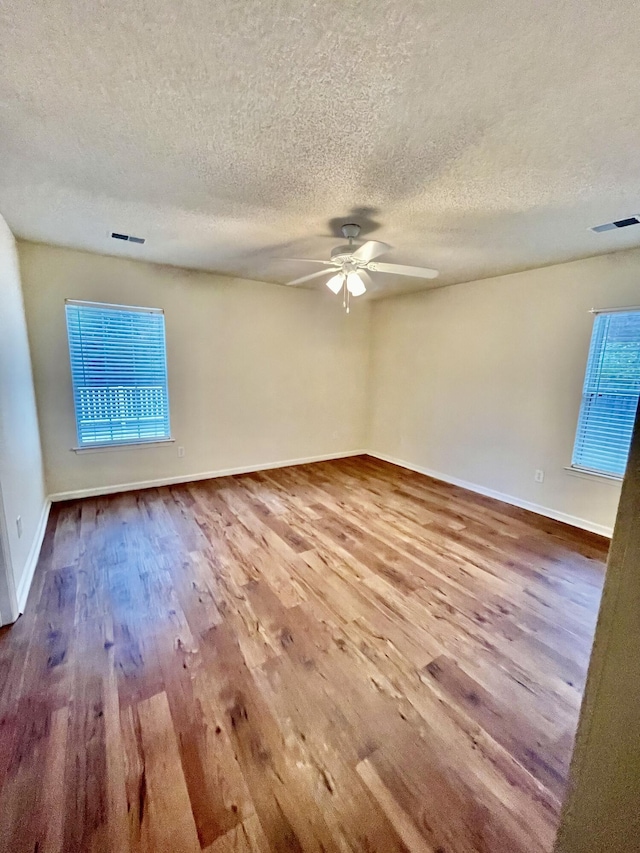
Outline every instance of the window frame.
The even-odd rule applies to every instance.
[[[620,483],[625,475],[613,471],[581,465],[574,461],[578,452],[578,446],[587,393],[593,394],[594,392],[587,392],[587,385],[591,377],[590,368],[597,332],[597,323],[600,317],[619,314],[636,314],[640,316],[640,306],[594,310],[590,311],[594,316],[591,332],[578,413],[572,448],[571,464],[565,468],[567,472],[581,476],[594,477]],[[602,359],[606,350],[606,332],[605,339],[601,349],[600,358]],[[603,365],[600,360],[597,378],[600,382],[600,371]],[[636,405],[636,418],[637,416],[637,407],[640,403],[640,392]],[[628,397],[634,396],[629,393]]]
[[[113,303],[107,303],[74,299],[65,299],[65,318],[73,407],[77,444],[70,449],[79,454],[98,452],[113,451],[121,449],[167,444],[175,442],[171,430],[171,413],[168,368],[165,313],[163,309]],[[66,308],[73,306],[134,313],[161,315],[163,319],[162,327],[163,337],[163,359],[162,368],[164,372],[164,393],[167,410],[167,431],[165,435],[142,438],[141,437],[103,442],[82,442],[77,402],[77,386],[73,368],[72,345],[69,327],[69,316]]]

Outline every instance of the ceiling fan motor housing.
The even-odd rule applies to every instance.
[[[331,252],[331,260],[337,263],[340,263],[350,259],[356,249],[354,246],[346,244],[335,247]]]

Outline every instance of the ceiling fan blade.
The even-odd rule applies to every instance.
[[[367,241],[354,252],[352,257],[357,260],[367,262],[389,251],[392,247],[385,243],[377,241]]]
[[[408,276],[422,278],[432,279],[438,277],[439,273],[437,270],[426,268],[388,263],[372,262],[366,266],[370,271]]]
[[[303,258],[278,258],[275,260],[281,261],[285,261],[300,262],[333,266],[336,265],[330,260],[323,260]]]
[[[287,282],[286,285],[289,286],[300,284],[304,282],[321,276],[325,276],[335,271],[336,267],[331,269],[324,269],[299,278],[298,279]]]

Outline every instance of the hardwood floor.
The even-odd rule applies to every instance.
[[[0,630],[0,851],[50,853],[84,851],[160,851],[164,853],[250,851],[485,853],[539,853],[552,850],[604,575],[606,540],[372,459],[357,458],[54,505],[26,613],[13,627]]]

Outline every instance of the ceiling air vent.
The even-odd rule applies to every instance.
[[[640,224],[640,218],[635,216],[591,227],[590,230],[597,233],[611,230],[618,229]]]
[[[145,244],[145,238],[137,237],[129,235],[119,233],[115,232],[111,232],[111,238],[119,240],[127,241],[139,244]]]

